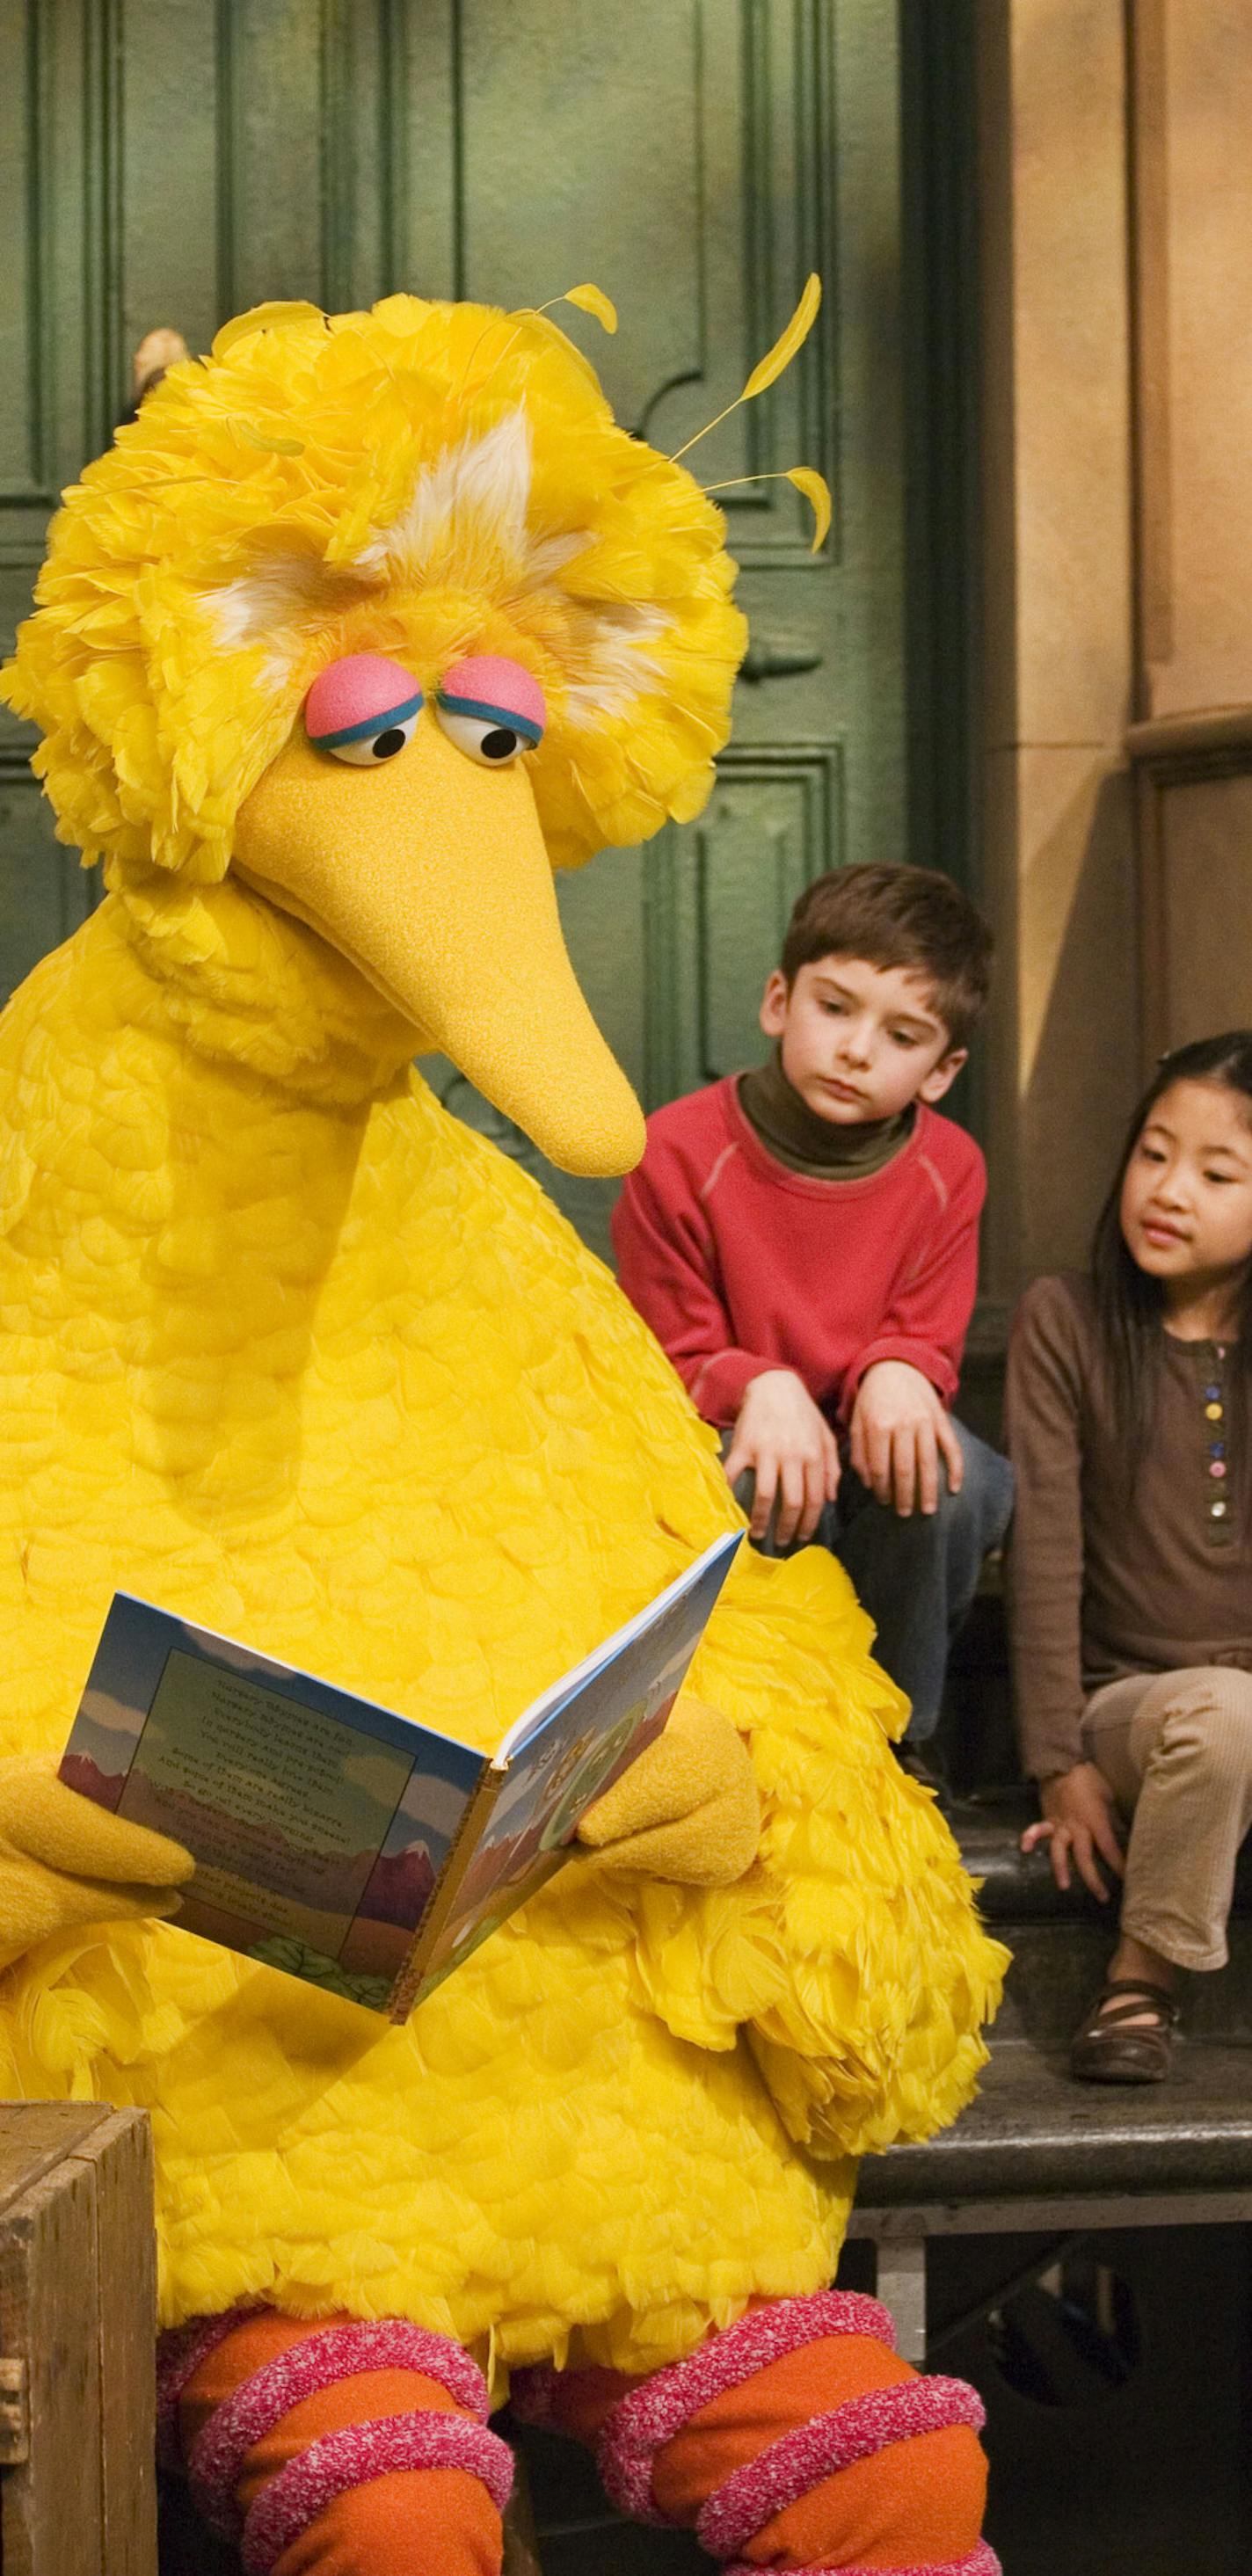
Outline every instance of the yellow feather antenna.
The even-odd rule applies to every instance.
[[[566,302],[593,315],[609,335],[615,334],[618,327],[617,311],[611,299],[593,283],[587,282],[552,298],[539,307],[522,307],[496,317],[496,321],[510,321],[516,326],[494,360],[489,375],[483,382],[488,383],[514,344],[525,321],[539,319],[551,312],[555,305]],[[490,323],[472,349],[462,380],[465,385],[478,351],[494,326]],[[476,390],[481,394],[485,385],[480,385]]]
[[[831,495],[825,479],[816,469],[802,466],[786,470],[786,478],[810,503],[814,511],[815,527],[811,550],[817,553],[829,531],[832,512]]]
[[[807,337],[820,307],[822,290],[819,274],[811,273],[794,313],[774,346],[751,373],[740,401],[753,398],[773,383],[784,371]]]
[[[669,461],[676,462],[741,404],[753,398],[775,382],[789,364],[807,337],[820,306],[822,289],[819,274],[811,272],[793,315],[772,348],[753,370],[741,394],[681,447]]]
[[[594,316],[609,335],[615,334],[618,327],[617,311],[612,301],[605,293],[592,283],[584,283],[556,298],[554,302],[565,302]],[[541,310],[551,309],[544,306]]]
[[[810,550],[815,553],[820,549],[831,524],[832,506],[829,488],[823,476],[816,469],[800,466],[794,468],[730,478],[702,488],[707,494],[769,480],[786,480],[801,492],[810,503],[814,513],[815,527]]]

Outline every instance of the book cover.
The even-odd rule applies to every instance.
[[[402,2018],[563,1863],[581,1817],[662,1729],[739,1541],[735,1532],[716,1542],[655,1601],[523,1713],[492,1756],[122,1592],[114,1597],[59,1771],[64,1782],[102,1805],[182,1841],[197,1862],[175,1924],[391,2017]]]

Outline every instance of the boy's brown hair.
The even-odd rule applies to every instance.
[[[832,956],[856,957],[878,968],[904,967],[927,978],[932,1009],[948,1031],[951,1048],[965,1047],[982,1014],[988,994],[993,938],[988,925],[953,879],[939,872],[900,864],[864,864],[823,874],[804,891],[793,909],[779,964],[790,989],[801,966]]]

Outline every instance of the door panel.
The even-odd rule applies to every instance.
[[[85,5],[49,10],[34,0],[13,0],[0,14],[0,277],[0,648],[7,651],[14,626],[26,609],[58,493],[95,449],[109,405],[102,388],[108,325],[104,276],[106,135],[112,107],[102,9]],[[0,999],[84,918],[93,889],[75,854],[55,844],[51,815],[29,770],[30,732],[0,709]]]
[[[463,281],[466,292],[523,302],[590,275],[616,297],[622,326],[612,341],[582,336],[621,418],[673,453],[732,401],[791,309],[811,267],[825,278],[823,312],[800,359],[765,397],[736,411],[692,451],[688,463],[708,484],[808,461],[827,474],[835,509],[830,537],[814,558],[808,507],[784,480],[725,491],[722,498],[753,637],[716,796],[702,821],[631,854],[631,894],[622,900],[626,856],[608,852],[559,890],[571,951],[588,996],[647,1107],[761,1056],[756,1008],[794,897],[813,876],[851,856],[904,855],[903,589],[897,91],[894,9],[867,0],[644,0],[617,29],[596,0],[547,14],[515,56],[498,43],[498,12],[477,0],[462,10]],[[507,1140],[603,1250],[615,1184],[569,1183],[513,1137]],[[499,1126],[457,1079],[451,1095],[466,1116]]]
[[[838,859],[838,758],[832,750],[792,748],[778,756],[733,750],[727,755],[711,805],[689,833],[674,834],[668,855],[675,892],[676,949],[685,975],[672,1015],[677,1040],[667,1070],[675,1089],[688,1089],[741,1068],[746,1051],[761,1052],[756,1022],[764,971],[777,960],[790,911],[808,881]]]
[[[826,282],[822,314],[801,358],[766,396],[734,413],[690,452],[704,483],[816,463],[833,488],[834,526],[814,557],[807,505],[779,479],[721,494],[754,635],[717,793],[701,822],[636,852],[604,854],[559,889],[571,947],[593,1008],[648,1106],[760,1054],[755,1005],[795,892],[824,866],[904,852],[903,588],[897,47],[895,0],[637,0],[629,12],[572,0],[505,13],[491,0],[168,0],[13,0],[0,14],[0,209],[11,254],[0,282],[0,616],[8,629],[25,608],[56,492],[104,442],[125,398],[129,350],[154,322],[172,321],[200,348],[224,316],[254,300],[301,295],[340,308],[395,289],[537,303],[591,277],[619,304],[616,338],[565,306],[560,316],[592,357],[621,418],[673,453],[734,399],[815,266]],[[86,895],[73,853],[51,853],[47,819],[28,780],[21,728],[0,731],[0,983],[6,990],[80,916]],[[555,1179],[552,1188],[601,1246],[611,1189]],[[455,1104],[486,1121],[458,1082]]]
[[[52,815],[28,769],[0,767],[0,918],[4,926],[6,964],[14,986],[22,980],[48,951],[60,945],[80,926],[96,896],[96,872],[83,870],[75,853],[64,849],[55,842]]]

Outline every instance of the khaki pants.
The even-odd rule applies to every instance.
[[[1208,1970],[1227,1961],[1226,1928],[1238,1850],[1252,1822],[1252,1672],[1207,1665],[1160,1675],[1128,1675],[1095,1691],[1082,1716],[1084,1752],[1105,1776],[1130,1826],[1121,1914],[1121,1930],[1182,1968]]]

